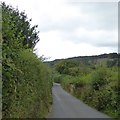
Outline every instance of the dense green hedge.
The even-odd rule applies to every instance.
[[[2,9],[3,19],[2,23],[3,27],[2,32],[3,41],[2,39],[2,57],[3,55],[2,62],[2,84],[3,89],[2,94],[2,99],[3,103],[2,112],[3,118],[38,118],[45,117],[49,111],[51,103],[52,103],[51,92],[52,85],[51,72],[47,66],[34,54],[33,53],[33,49],[35,45],[39,40],[38,36],[38,32],[35,30],[36,26],[31,27],[29,22],[32,21],[27,19],[27,17],[24,12],[19,13],[18,9],[15,9],[10,6],[5,5],[5,3],[1,3]]]
[[[6,71],[4,67],[3,70],[3,117],[12,117],[16,118],[18,117],[22,118],[26,117],[24,118],[30,117],[28,118],[35,117],[45,117],[46,113],[49,111],[50,105],[52,101],[51,94],[51,90],[52,84],[50,72],[48,68],[38,59],[37,58],[32,52],[28,50],[23,50],[25,51],[20,51],[18,55],[19,55],[17,59],[9,66],[10,71]]]

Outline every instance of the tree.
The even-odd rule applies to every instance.
[[[7,44],[7,46],[10,46],[12,43],[12,48],[16,46],[17,47],[18,45],[16,44],[20,44],[26,48],[34,48],[34,47],[39,40],[38,33],[40,33],[36,31],[37,25],[36,25],[32,27],[31,28],[31,24],[30,26],[31,19],[29,20],[27,19],[27,15],[25,15],[25,12],[21,12],[21,14],[18,9],[11,8],[13,7],[8,5],[7,6],[4,2],[1,4],[2,8],[2,19],[3,17],[2,25],[3,25],[2,29],[3,43]]]
[[[79,63],[77,61],[73,60],[62,60],[58,63],[57,63],[55,67],[57,71],[61,74],[65,74],[72,75],[74,76],[79,74],[79,66],[78,68]]]

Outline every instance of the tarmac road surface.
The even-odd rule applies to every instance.
[[[52,109],[48,116],[48,118],[110,118],[110,117],[92,108],[85,104],[81,101],[71,95],[62,89],[61,85],[56,83],[55,82],[52,89],[53,97],[53,104]]]

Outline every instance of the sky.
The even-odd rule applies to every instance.
[[[40,31],[39,35],[40,41],[36,44],[35,48],[35,52],[38,56],[42,56],[46,57],[48,61],[50,60],[80,56],[93,55],[97,55],[101,54],[108,53],[118,52],[118,0],[28,0],[2,0],[5,1],[7,5],[8,4],[9,4],[16,8],[17,6],[20,11],[25,11],[25,12],[30,20],[31,17],[32,19],[31,25],[38,25],[38,26],[37,30]]]

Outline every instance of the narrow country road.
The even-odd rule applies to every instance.
[[[53,93],[53,104],[51,113],[48,116],[48,118],[111,118],[106,115],[102,113],[101,113],[94,109],[88,106],[81,101],[77,99],[65,91],[61,88],[60,84],[54,83],[52,91]]]

